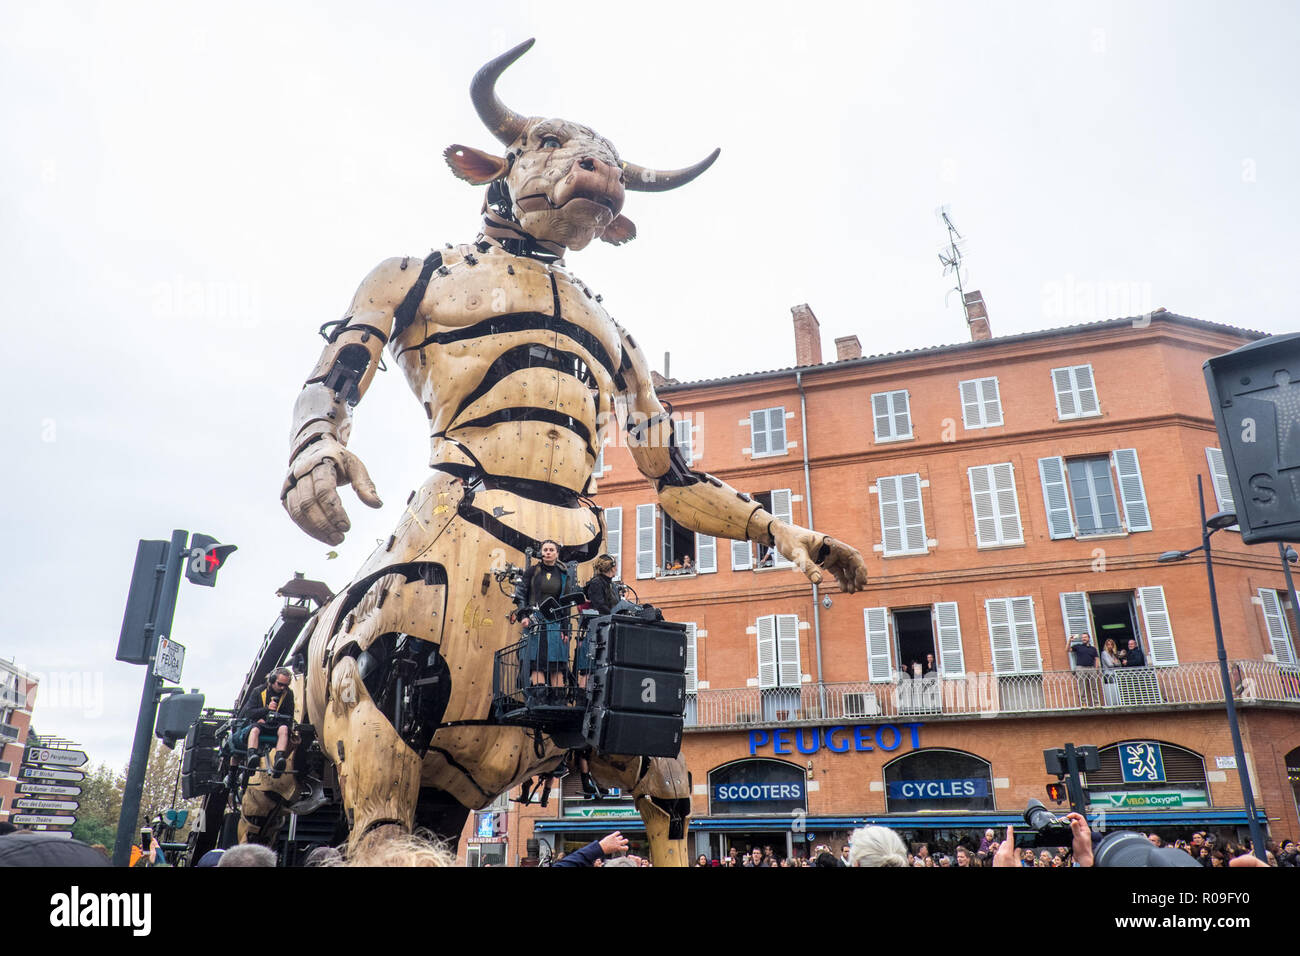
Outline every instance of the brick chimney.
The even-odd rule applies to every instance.
[[[861,343],[855,334],[834,339],[837,352],[837,361],[860,358],[862,354]]]
[[[990,325],[985,303],[979,290],[964,294],[964,304],[972,341],[984,341],[992,338]]]
[[[792,307],[796,352],[796,365],[801,366],[822,364],[822,355],[819,322],[807,303]]]

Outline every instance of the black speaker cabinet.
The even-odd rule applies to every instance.
[[[668,757],[676,757],[680,752],[683,724],[683,717],[652,714],[629,713],[593,707],[587,714],[584,724],[584,735],[587,741],[603,753]]]
[[[609,666],[595,669],[589,678],[588,691],[593,707],[603,706],[613,710],[681,716],[685,705],[685,674],[659,670]]]
[[[646,621],[627,615],[614,615],[608,628],[598,635],[593,662],[597,667],[607,665],[684,673],[686,665],[686,625],[666,621],[654,622]]]

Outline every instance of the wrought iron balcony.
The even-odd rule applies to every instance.
[[[969,674],[959,678],[927,677],[880,682],[809,684],[791,688],[704,689],[687,697],[686,730],[822,724],[837,721],[861,723],[902,720],[1144,710],[1176,710],[1224,703],[1219,663],[1199,662],[1170,666],[1123,669],[1105,674],[1099,671],[1052,671],[1035,674]],[[1264,705],[1300,707],[1300,668],[1259,660],[1229,661],[1234,697],[1240,706]]]

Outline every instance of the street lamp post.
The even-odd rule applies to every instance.
[[[1204,551],[1213,623],[1229,727],[1233,743],[1238,775],[1249,825],[1254,855],[1266,862],[1266,851],[1262,832],[1258,820],[1241,737],[1224,643],[1211,555],[1210,538],[1214,532],[1236,524],[1236,514],[1221,511],[1207,519],[1205,508],[1202,477],[1198,474],[1197,481],[1202,535],[1202,543],[1198,548],[1163,553],[1157,560],[1166,563],[1184,559],[1199,550]],[[1287,563],[1283,551],[1283,564]]]

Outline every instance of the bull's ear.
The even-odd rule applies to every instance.
[[[601,236],[602,240],[614,245],[620,245],[635,238],[636,234],[636,228],[633,222],[623,215],[619,215],[606,227]]]
[[[457,177],[476,185],[489,183],[505,175],[509,168],[506,159],[474,148],[457,144],[453,144],[445,149],[443,155],[450,168]]]

